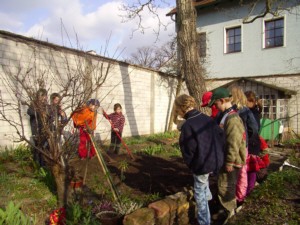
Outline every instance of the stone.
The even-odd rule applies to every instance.
[[[126,215],[125,216],[123,220],[123,225],[155,225],[155,213],[153,209],[149,208],[141,208],[137,210],[130,214]]]

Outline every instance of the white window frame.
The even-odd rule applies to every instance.
[[[265,49],[274,49],[282,47],[286,47],[286,38],[287,40],[286,31],[286,22],[287,20],[286,15],[281,16],[269,18],[266,18],[262,20],[262,48]],[[284,28],[283,29],[284,31],[283,32],[284,38],[283,42],[283,46],[278,46],[266,48],[265,43],[265,22],[274,21],[272,20],[277,20],[279,19],[283,19]]]
[[[224,41],[223,46],[224,44],[224,50],[223,50],[224,52],[222,53],[226,54],[230,54],[239,53],[243,52],[243,28],[242,24],[235,24],[237,25],[233,25],[224,27],[223,34],[224,32],[224,38],[223,36]],[[241,29],[241,51],[235,52],[227,52],[227,48],[226,39],[227,41],[226,31],[229,29],[238,28],[236,27],[240,27]]]

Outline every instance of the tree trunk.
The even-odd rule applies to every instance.
[[[58,207],[62,207],[66,206],[67,202],[67,198],[68,186],[67,177],[65,176],[66,172],[67,171],[63,171],[63,169],[59,164],[55,164],[51,166],[51,171],[54,178],[55,179],[56,187],[58,202]]]
[[[196,10],[195,10],[191,0],[176,0],[177,6],[177,16],[176,21],[177,29],[177,33],[179,52],[179,56],[182,62],[181,70],[181,74],[185,80],[189,94],[194,97],[200,109],[202,95],[206,90],[205,82],[203,74],[203,70],[200,61],[199,52],[196,29]]]

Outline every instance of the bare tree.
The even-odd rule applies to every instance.
[[[131,54],[129,58],[126,59],[127,62],[145,67],[153,69],[162,71],[167,73],[176,75],[177,71],[177,55],[176,40],[174,37],[173,40],[168,42],[164,44],[160,47],[154,46],[148,46],[142,47],[137,49],[137,51]]]
[[[280,12],[284,10],[288,10],[288,1],[284,0],[266,0],[262,1],[262,0],[249,1],[241,0],[240,3],[240,5],[244,5],[249,6],[249,12],[247,16],[243,19],[243,23],[245,24],[252,23],[259,18],[263,18],[268,14],[272,14],[270,15],[276,16],[280,15]],[[264,3],[265,7],[261,9],[260,8],[261,12],[257,15],[253,16],[253,12],[254,12],[257,10],[259,10],[257,6],[260,4],[258,3]]]
[[[181,91],[182,87],[183,80],[181,76],[178,72],[178,68],[180,67],[181,61],[177,56],[177,39],[173,38],[172,40],[164,44],[160,47],[153,47],[151,46],[139,48],[138,51],[132,54],[129,59],[126,60],[127,62],[154,69],[159,70],[172,75],[176,76],[177,80],[177,84],[175,94],[177,97]],[[174,118],[176,116],[174,111],[172,109],[169,122],[167,130],[172,131]]]
[[[42,107],[38,102],[36,94],[38,90],[42,88],[60,93],[62,97],[63,109],[69,113],[68,122],[73,112],[79,107],[83,105],[91,96],[97,96],[97,92],[104,82],[109,74],[112,67],[112,62],[104,58],[94,60],[92,55],[79,51],[70,57],[68,50],[64,56],[61,51],[57,51],[51,47],[42,51],[38,48],[32,47],[32,54],[26,53],[13,65],[1,65],[4,72],[2,82],[6,86],[6,90],[1,90],[0,97],[0,120],[7,122],[15,131],[16,135],[13,140],[25,142],[34,149],[42,154],[54,177],[56,183],[59,207],[65,205],[67,201],[68,179],[69,170],[68,163],[70,151],[76,148],[71,138],[62,144],[61,137],[67,123],[53,124],[54,121],[49,119],[49,112],[47,107]],[[38,137],[39,141],[33,141],[26,134],[26,124],[29,119],[25,116],[28,107],[32,107],[35,112],[39,116],[42,129],[41,133]],[[41,138],[46,138],[45,145],[39,145],[38,143],[42,142]],[[54,119],[57,122],[57,113]]]
[[[177,36],[178,49],[179,55],[178,55],[182,62],[178,70],[181,77],[185,80],[186,84],[188,90],[190,95],[194,97],[200,106],[201,101],[202,93],[206,91],[204,76],[203,70],[200,62],[196,29],[196,11],[193,5],[193,1],[189,0],[176,0],[177,10],[176,18]],[[161,21],[157,12],[158,7],[162,4],[166,4],[165,0],[150,0],[143,2],[138,0],[136,3],[122,7],[124,8],[122,9],[128,12],[127,17],[129,19],[134,19],[138,18],[139,23],[137,29],[144,30],[146,26],[143,26],[142,19],[142,14],[143,10],[148,9],[148,12],[153,14],[157,19],[160,29]]]
[[[137,49],[137,51],[131,54],[129,59],[126,59],[127,62],[149,68],[157,69],[157,64],[155,56],[156,54],[156,48],[151,46],[145,46]]]

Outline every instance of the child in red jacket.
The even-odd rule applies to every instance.
[[[92,145],[90,137],[88,132],[93,132],[96,128],[97,110],[100,105],[99,101],[96,99],[90,99],[83,107],[75,111],[72,116],[72,119],[76,128],[79,128],[80,136],[80,140],[78,148],[78,153],[80,158],[83,159],[88,158],[86,157],[92,158],[95,154],[95,150],[93,145]],[[89,149],[90,147],[90,151],[89,153]]]

